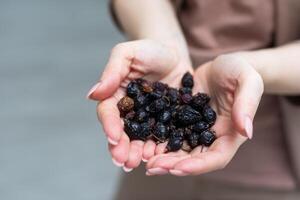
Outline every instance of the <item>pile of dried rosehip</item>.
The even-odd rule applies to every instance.
[[[208,105],[210,98],[206,93],[198,93],[192,96],[192,89],[194,85],[193,76],[188,72],[183,75],[181,82],[182,87],[178,90],[167,85],[161,82],[150,82],[141,78],[131,81],[127,87],[127,96],[123,97],[118,103],[118,107],[121,117],[124,118],[124,127],[125,131],[131,140],[144,140],[151,139],[158,143],[168,141],[167,147],[167,151],[175,151],[182,149],[186,151],[190,151],[194,148],[200,145],[210,146],[214,141],[215,137],[214,132],[210,130],[211,126],[216,122],[216,112]]]

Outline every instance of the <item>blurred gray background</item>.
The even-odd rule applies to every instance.
[[[110,50],[114,45],[124,39],[112,24],[107,8],[107,0],[0,0],[0,106],[0,200],[41,200],[80,199],[103,200],[110,199],[117,186],[119,171],[112,163],[107,148],[106,140],[96,117],[95,110],[96,103],[86,100],[85,96],[89,89],[97,80],[107,60]]]

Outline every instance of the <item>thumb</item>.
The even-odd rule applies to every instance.
[[[112,51],[108,62],[103,72],[99,82],[94,85],[90,90],[87,95],[88,100],[89,99],[96,100],[102,100],[113,95],[120,86],[121,82],[125,79],[129,72],[130,65],[133,58],[133,51],[130,46],[125,43],[121,43],[121,44],[115,46]]]
[[[240,74],[237,81],[238,82],[235,94],[234,102],[232,112],[232,119],[236,128],[240,134],[251,139],[253,135],[253,120],[256,112],[259,105],[260,101],[263,91],[263,82],[261,77],[250,65],[249,68],[246,68],[243,73]]]

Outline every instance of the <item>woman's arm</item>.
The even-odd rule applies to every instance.
[[[162,43],[168,46],[173,48],[179,56],[181,61],[185,65],[191,66],[191,62],[189,56],[188,50],[185,39],[178,22],[174,8],[169,0],[142,0],[144,1],[136,0],[113,0],[113,5],[112,6],[115,12],[118,21],[119,21],[122,28],[130,39],[152,39]]]
[[[300,95],[300,42],[298,41],[296,42],[279,47],[271,49],[267,49],[249,52],[245,52],[235,53],[233,54],[239,55],[248,61],[259,73],[262,77],[265,87],[265,92],[274,94],[291,95]]]

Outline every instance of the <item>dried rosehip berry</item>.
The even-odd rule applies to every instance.
[[[127,94],[128,96],[133,98],[140,94],[140,90],[138,84],[137,85],[136,81],[133,81],[129,83],[127,87]]]
[[[146,106],[146,111],[150,112],[151,113],[157,113],[163,110],[166,106],[166,102],[162,99],[158,99],[153,102],[147,107]]]
[[[200,110],[207,104],[209,103],[210,99],[210,98],[207,94],[203,93],[198,93],[193,96],[192,105],[195,109]]]
[[[205,130],[207,131],[203,131],[200,135],[199,140],[199,144],[201,144],[205,146],[209,146],[213,143],[216,138],[213,132],[209,130]]]
[[[216,114],[214,110],[209,106],[208,105],[203,108],[203,113],[202,111],[205,120],[207,123],[211,125],[215,123],[216,119]]]
[[[153,90],[152,86],[150,82],[144,79],[140,78],[136,80],[136,81],[140,87],[141,90],[146,93],[151,93]]]
[[[139,123],[125,119],[124,120],[124,129],[126,133],[130,139],[131,140],[140,140],[141,138],[141,134],[140,136],[141,131],[141,127]]]
[[[187,93],[182,95],[181,94],[181,99],[182,103],[187,104],[189,104],[192,100],[193,98],[191,94]]]
[[[149,118],[149,113],[144,110],[145,109],[141,109],[139,110],[135,113],[135,117],[136,121],[140,122],[144,122],[148,120]]]
[[[148,104],[149,102],[149,96],[147,95],[139,94],[139,96],[138,94],[134,100],[134,102],[135,106],[134,106],[136,110],[141,108]]]
[[[173,88],[169,88],[167,95],[169,99],[171,104],[173,104],[178,103],[179,97],[179,93],[177,89]]]
[[[151,127],[150,126],[149,122],[145,122],[141,124],[141,129],[139,135],[140,135],[140,139],[145,140],[150,136]]]
[[[158,81],[156,82],[154,82],[152,87],[154,87],[152,88],[156,91],[159,91],[160,92],[164,95],[167,93],[168,85]]]
[[[177,116],[177,122],[182,125],[186,125],[185,126],[193,124],[201,120],[202,118],[201,114],[196,110],[191,107],[192,106],[185,105],[183,106],[181,106],[177,111],[176,118]]]
[[[206,130],[210,127],[208,123],[204,121],[200,121],[198,122],[193,125],[192,126],[192,130],[198,133],[200,133]]]
[[[162,123],[168,123],[171,119],[171,112],[168,110],[164,110],[166,111],[162,111],[162,112],[158,114],[158,121]]]
[[[192,88],[194,85],[193,76],[188,72],[186,72],[183,76],[181,82],[183,87]]]
[[[190,133],[192,134],[187,135],[187,139],[188,143],[191,147],[192,148],[194,148],[198,146],[199,145],[199,141],[200,135],[198,133],[194,132]]]
[[[192,94],[192,89],[191,88],[183,87],[184,88],[180,88],[179,91],[180,95],[188,94]]]
[[[121,116],[127,115],[126,114],[126,113],[132,110],[134,106],[134,102],[133,99],[129,98],[131,97],[126,96],[122,98],[121,98],[117,105],[118,108],[120,112]]]
[[[169,136],[169,130],[168,126],[166,126],[162,123],[158,122],[158,124],[157,122],[154,128],[154,131],[153,132],[155,137],[159,142],[163,142],[166,141],[166,140]]]
[[[135,111],[131,111],[129,112],[125,115],[125,119],[129,120],[133,120],[135,116]]]
[[[184,136],[184,132],[183,129],[179,129],[175,130],[171,130],[173,131],[170,133],[170,138],[174,137],[177,138],[182,138],[183,140]]]
[[[176,151],[180,150],[183,144],[183,139],[179,137],[171,137],[168,142],[167,147],[166,146],[167,151]]]

